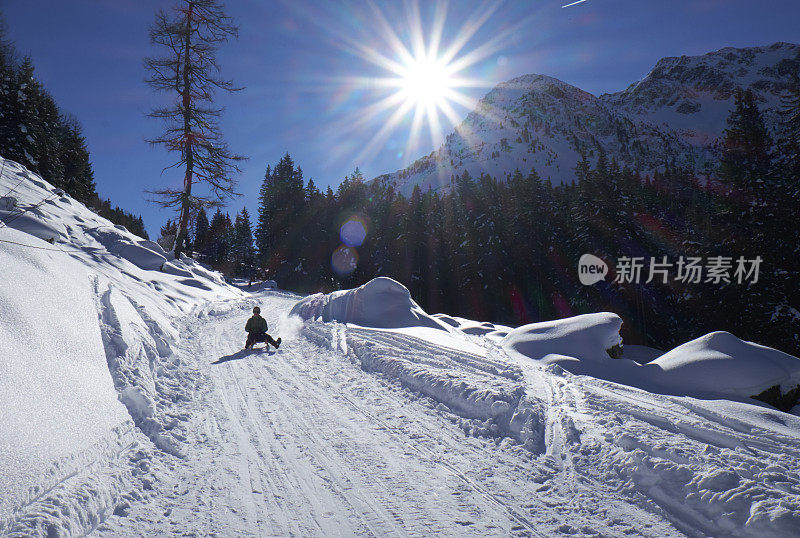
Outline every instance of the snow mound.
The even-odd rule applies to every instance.
[[[661,384],[681,388],[686,391],[711,392],[743,396],[753,396],[777,384],[783,388],[792,388],[800,383],[800,359],[775,349],[742,340],[727,332],[718,331],[680,345],[648,364],[659,369],[653,373]]]
[[[6,211],[0,210],[0,221],[7,223],[8,227],[13,228],[48,242],[65,239],[67,236],[65,227],[59,223],[36,213],[36,209],[23,214],[24,207],[13,211]]]
[[[109,248],[110,251],[127,260],[138,267],[145,270],[159,270],[167,261],[166,257],[161,254],[134,242],[123,240],[117,242]]]
[[[591,361],[609,357],[607,351],[623,344],[619,332],[622,322],[620,317],[612,313],[595,313],[581,315],[569,318],[525,325],[510,331],[501,341],[501,345],[509,354],[536,360],[546,360],[550,356],[558,356],[580,360]]]
[[[338,291],[326,295],[318,294],[310,296],[300,301],[292,309],[289,315],[296,315],[305,320],[337,321],[343,323],[349,323],[364,327],[383,328],[426,327],[450,331],[449,325],[428,314],[414,302],[408,289],[398,282],[387,277],[378,277],[355,289]]]
[[[165,262],[161,267],[161,271],[170,274],[187,278],[193,278],[194,276],[188,268],[182,267],[182,263],[177,261]]]

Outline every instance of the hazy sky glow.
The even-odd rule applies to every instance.
[[[240,39],[227,45],[219,54],[224,73],[247,90],[219,100],[227,109],[221,124],[233,150],[250,156],[239,179],[243,197],[228,204],[232,214],[247,203],[251,210],[265,169],[288,151],[319,186],[335,186],[358,165],[367,178],[402,168],[432,150],[483,94],[496,83],[533,72],[553,76],[596,94],[619,90],[645,75],[660,57],[704,53],[727,46],[767,45],[777,41],[800,42],[800,3],[795,0],[688,0],[672,2],[644,2],[640,0],[591,0],[563,8],[569,1],[551,0],[419,2],[384,1],[228,0],[228,11],[240,25]],[[158,132],[158,123],[144,116],[159,100],[144,84],[143,57],[154,53],[146,35],[156,9],[174,4],[168,0],[84,0],[56,1],[2,0],[1,5],[12,37],[20,51],[31,54],[39,76],[60,105],[80,118],[88,140],[100,193],[127,209],[143,215],[152,235],[169,215],[146,201],[143,190],[180,182],[182,175],[172,170],[160,175],[172,159],[162,150],[149,147],[143,140]]]

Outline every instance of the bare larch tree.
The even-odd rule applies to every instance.
[[[161,136],[147,141],[154,145],[161,145],[181,156],[177,161],[164,169],[177,168],[184,170],[183,189],[167,188],[154,191],[156,202],[165,207],[179,208],[175,254],[178,258],[185,248],[190,212],[201,207],[218,206],[227,198],[235,196],[235,175],[241,172],[238,163],[245,158],[231,152],[223,138],[218,122],[223,109],[212,106],[217,89],[231,92],[240,91],[230,80],[221,79],[216,54],[219,46],[238,35],[238,28],[224,12],[224,5],[218,0],[181,0],[169,14],[160,9],[156,14],[156,19],[150,30],[150,40],[164,54],[144,60],[149,77],[145,81],[156,90],[173,94],[175,98],[173,105],[155,108],[148,116],[162,120],[165,128]],[[200,182],[207,185],[207,193],[202,195],[193,192],[193,185]]]

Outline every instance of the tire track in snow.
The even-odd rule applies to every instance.
[[[620,502],[611,488],[579,472],[573,467],[571,454],[566,448],[566,441],[578,437],[572,418],[585,415],[585,411],[578,412],[576,408],[581,398],[576,397],[576,390],[556,376],[542,374],[538,368],[531,366],[531,371],[537,375],[538,381],[529,380],[549,403],[553,411],[545,428],[551,431],[549,447],[551,454],[532,466],[546,478],[537,490],[541,494],[525,499],[530,503],[523,507],[534,516],[548,520],[546,526],[553,532],[578,532],[575,526],[582,527],[586,533],[599,521],[598,512],[609,512],[607,527],[621,533],[620,525],[625,525],[624,521],[631,520],[634,526],[628,530],[640,529],[637,533],[647,535],[671,535],[676,533],[672,527],[655,532],[643,532],[639,525],[649,529],[658,525],[661,516],[651,510]],[[330,331],[331,349],[339,349],[335,342],[342,339],[341,332],[347,332],[353,340],[349,348],[359,347],[356,341],[365,335],[370,342],[382,340],[391,345],[394,334],[355,328],[330,328],[323,325],[306,326],[305,331],[318,346],[325,343],[325,332]],[[416,362],[414,355],[434,353],[439,349],[425,341],[408,336],[403,339],[403,346],[396,345],[381,351],[387,353],[401,353],[404,359]],[[562,432],[563,424],[569,424],[570,434],[566,435]],[[471,354],[449,349],[448,354],[454,355]],[[479,454],[475,451],[474,459],[479,461],[487,453]],[[604,499],[599,492],[604,492],[612,499]],[[387,380],[401,381],[391,376],[385,376]],[[526,470],[520,469],[519,477],[525,476]],[[569,465],[565,469],[561,453]],[[496,359],[491,363],[497,365],[502,364]],[[507,495],[494,495],[499,500]],[[583,526],[579,523],[582,519],[579,514],[583,515]],[[500,456],[499,451],[491,456]],[[467,447],[461,441],[460,447]],[[508,466],[517,469],[515,465]]]
[[[415,446],[403,440],[404,432],[392,426],[375,415],[367,411],[344,393],[339,393],[340,397],[354,410],[370,421],[379,425],[386,431],[392,433],[397,442],[420,456],[425,460],[432,462],[439,466],[444,468],[455,477],[462,481],[465,485],[479,493],[488,501],[502,509],[534,535],[542,536],[529,520],[485,489],[456,468],[423,446]],[[391,498],[384,500],[385,503],[396,504]],[[351,453],[347,455],[360,459],[359,455]],[[342,445],[342,447],[350,446],[350,443]]]

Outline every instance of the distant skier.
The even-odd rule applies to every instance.
[[[281,338],[274,340],[270,335],[266,333],[268,326],[266,320],[260,316],[260,308],[257,306],[253,308],[253,316],[249,318],[244,329],[248,332],[248,337],[245,345],[245,349],[251,349],[256,342],[263,342],[267,344],[267,348],[271,344],[277,349],[281,342]]]

